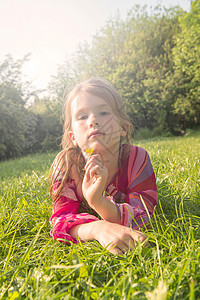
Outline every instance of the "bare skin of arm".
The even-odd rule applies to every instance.
[[[130,250],[134,249],[137,242],[142,242],[146,240],[145,234],[122,225],[121,224],[120,216],[117,208],[115,204],[108,199],[106,197],[102,196],[106,186],[108,176],[108,172],[103,163],[100,155],[97,154],[90,157],[87,162],[85,166],[85,174],[82,185],[82,191],[84,196],[88,203],[103,219],[103,220],[96,221],[89,223],[77,225],[73,227],[70,231],[70,235],[75,238],[79,238],[82,240],[86,241],[94,239],[98,241],[102,246],[107,248],[107,250],[114,254],[121,254]]]
[[[85,224],[81,224],[73,227],[70,232],[70,235],[75,238],[79,238],[82,240],[86,241],[94,239],[98,241],[103,247],[107,248],[108,251],[114,254],[122,254],[126,252],[135,248],[137,242],[142,242],[146,240],[145,234],[127,227],[114,223],[109,222],[104,220],[100,220]]]
[[[86,171],[83,181],[82,188],[84,196],[88,203],[103,219],[107,221],[116,223],[121,224],[120,216],[117,208],[115,204],[108,199],[106,197],[102,196],[105,189],[108,175],[108,171],[104,166],[102,161],[100,155],[96,155],[90,157],[87,162],[85,167]]]

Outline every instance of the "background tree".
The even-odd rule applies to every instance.
[[[138,128],[148,127],[152,132],[153,128],[159,134],[164,131],[172,131],[176,125],[176,117],[173,110],[175,95],[174,83],[170,80],[173,76],[173,65],[172,50],[174,46],[174,37],[177,33],[179,29],[178,17],[182,14],[181,8],[164,9],[159,6],[155,8],[149,13],[146,7],[135,6],[128,14],[127,18],[123,22],[118,15],[112,20],[106,23],[99,33],[94,36],[91,45],[86,43],[76,52],[76,59],[70,61],[73,65],[72,69],[77,71],[70,72],[70,65],[67,61],[59,71],[56,80],[58,92],[59,82],[64,90],[63,84],[66,78],[68,88],[71,84],[91,76],[101,76],[106,78],[112,82],[120,92],[125,100],[128,108],[128,112]],[[70,85],[68,84],[70,74]]]
[[[21,94],[15,87],[1,83],[0,86],[0,160],[18,156],[22,153],[24,144],[24,108],[23,104],[24,104],[22,97],[21,99]]]
[[[26,86],[27,82],[23,83],[22,73],[21,71],[23,63],[27,60],[27,55],[21,60],[14,61],[12,57],[8,55],[5,60],[0,66],[0,159],[6,159],[11,157],[18,156],[23,153],[24,145],[24,128],[25,124],[24,121],[25,105],[28,98],[29,92],[26,92]]]
[[[179,18],[179,22],[181,30],[176,37],[175,42],[176,46],[173,50],[173,56],[174,60],[175,68],[174,80],[177,91],[176,98],[174,104],[174,112],[178,115],[179,122],[184,130],[188,127],[196,126],[200,124],[200,55],[200,0],[196,0],[191,2],[191,9],[189,13],[185,13]]]
[[[126,19],[121,20],[119,14],[109,21],[105,25],[93,38],[90,44],[86,42],[80,46],[73,56],[67,57],[63,64],[59,66],[57,74],[53,76],[48,88],[49,96],[44,98],[35,90],[22,74],[22,66],[29,58],[29,54],[21,60],[14,60],[9,54],[0,65],[0,160],[33,152],[59,150],[59,138],[62,133],[62,123],[61,119],[64,97],[75,84],[91,76],[101,76],[112,82],[120,92],[127,105],[127,111],[133,121],[138,132],[146,132],[146,137],[167,134],[179,134],[191,127],[198,126],[200,122],[200,54],[200,0],[191,1],[191,12],[184,12],[178,7],[168,9],[158,6],[150,10],[146,7],[134,6],[127,15]],[[29,101],[32,96],[33,102]]]
[[[59,149],[59,145],[61,141],[59,138],[61,136],[62,132],[61,110],[60,101],[51,100],[48,98],[44,98],[40,99],[38,98],[28,109],[29,116],[32,120],[37,118],[34,129],[31,134],[32,139],[34,140],[33,149],[34,152],[39,151],[44,151],[57,150]]]
[[[173,45],[173,37],[177,30],[178,26],[178,16],[181,10],[174,8],[175,9],[164,10],[157,6],[149,15],[146,8],[137,7],[130,12],[126,22],[129,29],[127,34],[127,38],[123,48],[123,52],[119,60],[120,61],[115,78],[116,85],[120,90],[128,105],[130,114],[135,123],[138,128],[142,128],[146,127],[150,130],[156,129],[158,134],[169,129],[167,121],[171,108],[171,103],[166,96],[166,78],[171,71],[173,63],[171,57],[171,53]]]

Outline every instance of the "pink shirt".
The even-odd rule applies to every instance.
[[[153,215],[153,211],[157,204],[157,190],[155,177],[151,162],[148,153],[143,148],[131,145],[130,148],[130,152],[127,158],[121,162],[121,168],[118,169],[112,182],[106,187],[105,195],[109,200],[116,204],[121,217],[121,223],[125,226],[137,229],[144,226],[144,224],[148,223],[149,219]],[[60,196],[55,203],[53,207],[53,213],[50,220],[53,227],[51,231],[51,235],[54,239],[67,243],[71,242],[76,243],[77,241],[75,238],[71,237],[69,233],[72,227],[80,224],[92,222],[99,220],[98,214],[93,210],[89,206],[85,200],[81,199],[77,193],[77,188],[73,178],[67,182]],[[59,184],[58,181],[55,186]]]

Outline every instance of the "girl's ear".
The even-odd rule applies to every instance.
[[[127,131],[125,127],[126,126],[122,126],[120,135],[124,137],[127,135]]]
[[[74,146],[78,146],[78,144],[75,138],[73,131],[69,131],[69,133],[68,133],[70,138],[74,145]]]

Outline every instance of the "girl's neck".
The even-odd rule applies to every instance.
[[[108,176],[106,184],[107,187],[111,182],[119,166],[119,152],[118,152],[114,154],[114,155],[110,153],[106,155],[102,155],[103,160],[104,164],[108,171]]]

